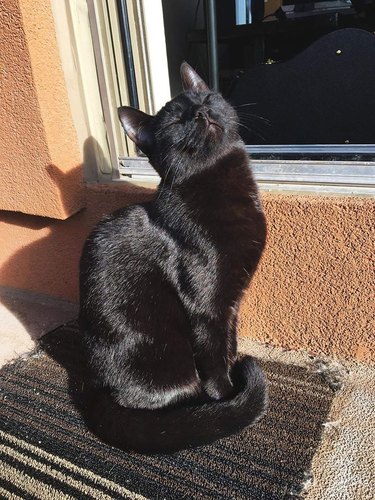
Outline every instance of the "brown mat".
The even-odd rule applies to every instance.
[[[165,456],[146,456],[134,453],[125,453],[102,443],[86,429],[79,412],[80,390],[79,372],[82,365],[76,326],[64,326],[42,338],[40,349],[28,358],[7,366],[0,372],[0,498],[81,498],[216,499],[238,499],[265,500],[297,498],[319,441],[323,424],[328,413],[334,393],[319,377],[303,368],[271,362],[262,362],[270,383],[270,407],[267,415],[260,423],[236,436],[221,440],[213,445]]]

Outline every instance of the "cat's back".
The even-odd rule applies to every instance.
[[[82,255],[82,261],[89,253],[91,258],[94,257],[93,252],[105,252],[107,257],[113,253],[115,254],[126,247],[130,249],[135,246],[140,239],[149,233],[150,225],[150,218],[149,214],[151,202],[147,203],[132,205],[122,208],[103,218],[94,228],[86,241]]]
[[[97,288],[102,283],[112,283],[120,287],[123,279],[130,280],[132,275],[136,279],[148,272],[157,270],[163,274],[167,273],[176,252],[176,246],[174,240],[162,227],[162,214],[155,214],[155,206],[153,202],[147,202],[142,204],[132,205],[120,209],[104,218],[94,229],[87,240],[82,253],[80,268],[81,274],[81,288]]]

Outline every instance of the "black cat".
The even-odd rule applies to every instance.
[[[254,422],[264,413],[267,399],[266,381],[260,369],[249,356],[237,362],[236,327],[239,302],[257,266],[265,243],[266,226],[245,148],[238,134],[238,119],[234,110],[219,94],[213,93],[186,62],[180,67],[184,92],[173,99],[154,117],[129,107],[119,107],[119,116],[127,134],[147,156],[162,179],[153,202],[126,207],[107,217],[97,226],[87,241],[81,258],[80,291],[81,295],[80,322],[85,351],[96,388],[90,403],[88,420],[95,433],[105,441],[118,447],[146,452],[166,452],[208,443],[233,433]]]

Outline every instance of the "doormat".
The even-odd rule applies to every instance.
[[[268,377],[270,402],[267,415],[259,423],[237,435],[223,439],[211,445],[167,455],[146,456],[132,452],[127,453],[102,443],[87,430],[75,403],[80,393],[80,370],[83,365],[79,346],[77,325],[64,326],[43,337],[37,350],[29,356],[4,367],[0,372],[0,497],[8,499],[22,498],[55,499],[95,498],[102,499],[237,499],[266,500],[298,498],[315,452],[335,393],[323,379],[305,368],[268,361],[260,361]]]

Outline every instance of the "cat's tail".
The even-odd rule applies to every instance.
[[[211,443],[217,439],[228,436],[239,431],[245,427],[255,423],[265,412],[268,399],[266,379],[261,369],[251,357],[246,356],[235,364],[232,375],[232,379],[237,393],[232,399],[209,402],[194,406],[173,407],[157,410],[144,410],[128,409],[117,404],[110,395],[95,391],[87,408],[86,420],[93,432],[105,442],[122,449],[150,453],[166,453]]]

